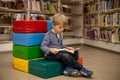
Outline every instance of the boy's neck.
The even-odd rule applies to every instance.
[[[57,34],[53,28],[51,31],[56,34]]]

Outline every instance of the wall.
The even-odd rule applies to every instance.
[[[0,44],[0,51],[12,51],[12,49],[13,43],[11,42],[7,43]]]

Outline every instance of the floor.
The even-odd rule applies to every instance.
[[[8,52],[4,53],[5,52],[0,52],[0,80],[62,80],[60,79],[67,80],[79,80],[77,79],[82,80],[120,80],[120,55],[116,54],[112,52],[106,51],[101,49],[95,48],[89,46],[85,46],[83,45],[79,52],[80,52],[80,57],[81,55],[84,59],[83,65],[84,64],[86,66],[94,72],[94,76],[93,74],[92,78],[88,79],[83,77],[71,77],[65,76],[63,75],[47,79],[45,79],[32,75],[31,74],[22,72],[14,69],[13,66],[13,62],[12,58],[13,60],[12,52]]]

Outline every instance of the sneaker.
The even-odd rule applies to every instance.
[[[87,78],[90,78],[92,76],[93,72],[84,67],[80,70],[80,72],[82,75],[83,76]]]
[[[63,73],[64,75],[78,77],[76,76],[80,76],[80,72],[78,70],[68,66],[67,65]]]
[[[81,76],[80,72],[77,70],[76,70],[69,75],[72,76],[76,77]]]

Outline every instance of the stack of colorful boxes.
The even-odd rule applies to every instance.
[[[64,67],[64,65],[59,62],[47,61],[43,59],[36,60],[36,58],[43,58],[43,53],[41,49],[40,48],[41,43],[46,32],[50,30],[51,30],[52,26],[52,21],[40,20],[31,20],[27,21],[14,21],[13,24],[13,43],[14,43],[13,47],[13,51],[14,61],[13,59],[14,68],[25,72],[29,72],[31,74],[45,78],[53,77],[54,76],[61,75],[63,71]]]
[[[13,33],[14,31],[13,36],[13,44],[14,42],[13,48],[14,64],[14,68],[18,69],[25,72],[28,72],[28,65],[29,65],[28,63],[30,59],[38,58],[43,57],[43,53],[40,48],[40,45],[44,36],[44,35],[47,31],[47,22],[45,21],[16,21],[14,22],[13,23]]]

